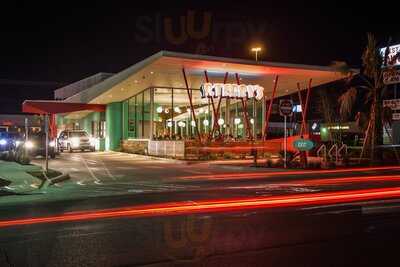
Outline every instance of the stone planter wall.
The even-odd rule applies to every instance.
[[[140,140],[142,139],[131,140],[127,139],[129,140],[122,140],[121,146],[121,150],[124,152],[138,154],[147,155],[148,151],[148,146],[149,140]]]

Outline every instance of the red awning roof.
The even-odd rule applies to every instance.
[[[67,113],[86,110],[101,112],[106,110],[106,105],[100,104],[71,103],[58,101],[44,100],[25,100],[22,105],[22,111],[26,113],[47,114]]]

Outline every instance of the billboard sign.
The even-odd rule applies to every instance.
[[[400,66],[400,55],[399,57],[400,51],[400,44],[397,44],[389,47],[388,59],[387,66]],[[380,53],[383,59],[385,56],[385,55],[387,47],[384,47],[380,49]]]
[[[400,110],[400,99],[389,99],[387,100],[383,100],[383,107],[388,107],[392,110]]]
[[[400,70],[387,70],[383,72],[383,80],[384,84],[388,85],[389,84],[393,84],[400,83]]]

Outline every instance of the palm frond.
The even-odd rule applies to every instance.
[[[376,48],[377,46],[377,42],[374,36],[370,33],[369,32],[367,36],[368,40],[367,45],[362,56],[362,59],[364,71],[363,70],[364,75],[371,79],[376,79],[376,74],[380,71],[377,69],[380,65],[380,57]]]
[[[355,102],[357,94],[357,89],[353,87],[351,87],[351,88],[341,95],[338,100],[340,105],[339,108],[340,117],[345,121],[348,119],[352,112],[353,106]]]

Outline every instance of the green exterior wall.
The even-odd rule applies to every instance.
[[[122,119],[123,129],[122,138],[124,139],[128,139],[128,125],[129,123],[128,119],[129,113],[129,106],[128,101],[124,101],[123,103],[122,101]]]
[[[115,102],[107,104],[106,111],[106,133],[105,150],[120,150],[120,144],[122,137],[122,102]]]
[[[92,112],[83,118],[79,120],[79,124],[81,129],[86,131],[90,134],[92,135],[94,134],[92,131],[92,121],[100,122],[100,113],[98,112]]]

